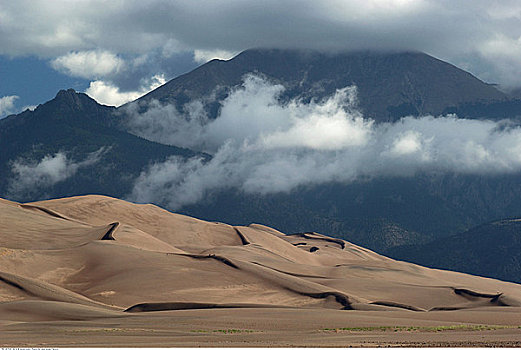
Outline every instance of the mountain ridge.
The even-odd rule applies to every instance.
[[[182,213],[210,220],[224,220],[236,225],[257,221],[290,233],[306,230],[331,233],[380,252],[409,243],[418,244],[462,231],[489,220],[521,215],[521,177],[515,174],[492,176],[447,174],[442,176],[424,173],[408,178],[394,178],[374,179],[347,184],[337,183],[299,188],[292,192],[261,196],[242,193],[232,189],[211,194],[205,202],[183,207]],[[13,164],[18,161],[33,166],[47,157],[52,157],[59,153],[72,163],[81,163],[91,155],[101,149],[106,150],[98,163],[80,168],[71,177],[24,196],[9,198],[21,200],[32,200],[94,193],[122,197],[128,196],[136,179],[152,164],[162,162],[171,157],[211,159],[209,155],[187,149],[155,143],[127,132],[122,125],[124,107],[118,108],[100,105],[85,94],[69,89],[58,92],[55,98],[37,107],[35,111],[28,111],[0,120],[0,196],[8,195],[10,181],[14,181]],[[217,112],[230,87],[215,91],[215,86],[225,82],[231,61],[225,61],[214,60],[190,73],[174,79],[135,102],[147,106],[147,101],[160,92],[166,96],[163,102],[168,104],[175,92],[169,95],[170,87],[175,84],[186,102],[208,91],[216,92],[208,104],[211,113]],[[317,98],[336,88],[338,81],[333,81],[323,90],[311,89],[299,94],[296,89],[304,73],[308,73],[307,87],[320,80],[312,75],[320,75],[320,71],[309,70],[309,63],[316,59],[315,52],[300,58],[302,64],[292,67],[292,58],[287,58],[272,68],[285,74],[277,81],[291,80],[292,84],[281,98],[312,98],[318,90]],[[258,52],[244,52],[238,59],[246,62],[258,60]],[[521,111],[516,101],[511,99],[511,111],[506,117]],[[457,109],[480,110],[483,104],[476,101],[472,108],[461,105]],[[243,71],[235,71],[233,77],[240,84]],[[373,60],[382,64],[380,70],[389,67],[390,62]],[[489,91],[494,88],[479,81],[478,85]],[[495,109],[500,110],[505,103],[500,101],[487,104],[500,106]],[[398,117],[388,114],[382,121]],[[340,62],[335,69],[346,68]],[[281,51],[274,51],[271,55],[279,56]],[[363,66],[363,55],[357,58]],[[437,61],[421,53],[425,59]],[[414,58],[419,54],[406,54]],[[183,82],[191,79],[186,87]],[[446,107],[440,104],[439,110]]]
[[[449,108],[453,108],[468,102],[481,102],[504,101],[509,98],[493,86],[482,82],[471,74],[441,60],[420,52],[395,52],[391,53],[364,51],[332,54],[314,51],[263,49],[252,49],[244,51],[227,61],[213,60],[180,77],[174,79],[136,100],[141,103],[155,99],[163,103],[175,103],[180,111],[186,101],[201,98],[208,98],[212,93],[216,93],[216,100],[225,98],[230,88],[239,85],[244,74],[252,72],[263,75],[277,83],[283,84],[286,88],[283,98],[320,98],[333,94],[336,90],[353,84],[358,87],[360,106],[365,115],[378,121],[390,121],[409,114],[417,115],[430,114],[437,115]]]
[[[70,161],[78,161],[101,149],[105,149],[103,163],[92,167],[81,169],[76,176],[57,184],[57,188],[50,192],[44,191],[49,196],[61,196],[65,194],[108,193],[123,196],[130,191],[132,179],[138,176],[142,169],[153,161],[161,161],[170,156],[190,157],[197,155],[205,156],[200,153],[178,147],[159,144],[128,133],[116,127],[118,121],[114,115],[115,107],[101,105],[87,95],[70,89],[59,91],[54,99],[40,105],[33,111],[28,111],[0,120],[0,175],[0,188],[6,193],[12,175],[10,167],[18,160],[31,163],[39,162],[46,156],[52,156],[62,151]],[[119,181],[109,180],[111,171],[120,171]],[[95,173],[104,174],[98,178]],[[31,199],[25,196],[20,199]]]

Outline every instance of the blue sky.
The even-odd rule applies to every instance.
[[[70,87],[78,91],[84,91],[89,85],[89,80],[72,77],[59,73],[52,69],[47,61],[33,56],[29,57],[10,58],[5,56],[0,56],[0,96],[18,96],[15,103],[17,108],[22,108],[25,106],[33,106],[52,99],[58,90]]]
[[[0,97],[16,96],[13,100],[13,106],[0,113],[0,117],[13,113],[17,113],[28,108],[32,108],[53,98],[59,90],[71,88],[82,93],[88,89],[92,80],[72,74],[64,73],[52,67],[52,60],[35,56],[10,57],[0,54]],[[198,63],[194,61],[191,53],[186,53],[181,57],[177,57],[177,62],[169,69],[158,68],[155,74],[164,77],[165,81],[187,72],[197,67]],[[118,82],[122,89],[133,90],[142,78],[130,75],[120,77]]]
[[[61,89],[71,88],[85,92],[103,104],[118,105],[134,99],[180,74],[184,73],[213,58],[227,59],[245,49],[254,47],[307,48],[326,50],[416,50],[425,52],[469,71],[485,81],[500,84],[504,90],[521,87],[521,2],[512,0],[494,1],[486,0],[329,0],[323,1],[293,0],[239,1],[235,0],[181,1],[150,0],[146,1],[58,0],[0,0],[0,117],[49,100]]]

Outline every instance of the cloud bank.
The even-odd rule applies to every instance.
[[[0,54],[12,56],[21,55],[39,55],[64,64],[78,58],[78,54],[98,50],[111,52],[118,57],[146,58],[156,63],[158,57],[167,58],[186,51],[199,62],[223,53],[237,52],[252,47],[294,48],[298,47],[330,50],[369,49],[392,50],[416,50],[423,51],[467,69],[485,79],[508,86],[521,85],[521,40],[521,4],[515,0],[494,1],[478,0],[419,0],[415,1],[393,0],[338,0],[312,1],[290,0],[286,1],[270,0],[254,3],[249,1],[215,0],[202,2],[185,0],[177,1],[152,0],[143,2],[133,0],[110,2],[100,0],[72,1],[19,0],[3,2],[0,6]],[[91,67],[92,71],[80,73],[92,76],[98,67]],[[149,77],[162,71],[156,71],[145,75]]]
[[[76,174],[79,169],[86,167],[91,166],[100,161],[107,149],[103,147],[96,151],[91,153],[82,161],[76,162],[68,158],[66,152],[58,152],[53,155],[46,155],[39,161],[30,161],[23,159],[16,159],[11,165],[11,170],[12,176],[8,184],[8,194],[13,198],[23,198],[39,190],[45,190],[60,182],[64,181]]]
[[[420,172],[444,172],[470,174],[497,174],[521,171],[521,128],[508,121],[494,121],[459,119],[455,116],[442,116],[406,117],[397,122],[377,124],[363,116],[356,108],[356,87],[345,87],[326,99],[305,104],[297,99],[282,104],[277,98],[285,89],[280,85],[272,84],[260,77],[251,75],[245,77],[244,84],[223,101],[220,115],[212,121],[206,116],[203,101],[194,101],[180,113],[172,106],[152,102],[147,112],[140,115],[134,107],[127,109],[129,126],[134,133],[152,140],[208,152],[214,156],[208,161],[196,158],[185,160],[175,156],[164,162],[155,164],[144,170],[136,181],[130,199],[135,201],[161,203],[173,209],[198,202],[214,191],[232,188],[246,193],[265,194],[291,191],[298,187],[333,182],[349,183],[361,179],[389,176],[412,176]]]

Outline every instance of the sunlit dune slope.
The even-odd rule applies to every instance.
[[[512,306],[521,306],[521,285],[452,272],[432,269],[390,259],[345,241],[316,233],[287,235],[262,225],[236,226],[208,222],[172,213],[152,205],[140,205],[102,196],[83,196],[25,204],[0,200],[0,319],[87,319],[95,317],[119,317],[127,313],[181,309],[265,307],[290,308],[324,308],[350,310],[409,310],[418,312]]]

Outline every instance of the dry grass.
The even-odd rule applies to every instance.
[[[501,325],[478,325],[463,324],[459,325],[439,326],[385,326],[363,327],[324,328],[323,331],[338,332],[342,331],[355,332],[387,331],[396,332],[432,332],[453,331],[457,330],[462,331],[482,331],[504,329],[513,329],[517,328],[521,330],[521,326]]]
[[[229,334],[248,333],[253,333],[258,332],[258,331],[246,329],[225,329],[207,330],[199,329],[197,330],[192,330],[189,332],[198,333],[216,333]]]

